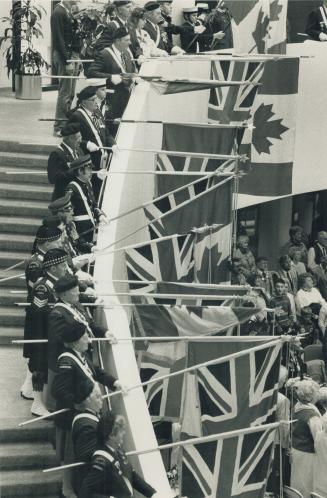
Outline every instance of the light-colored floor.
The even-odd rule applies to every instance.
[[[0,140],[18,141],[24,143],[33,142],[44,144],[56,144],[60,142],[59,138],[53,137],[53,122],[43,122],[37,121],[41,118],[54,118],[57,95],[57,91],[51,91],[43,92],[41,100],[22,100],[16,99],[14,94],[8,89],[2,89],[0,92]]]

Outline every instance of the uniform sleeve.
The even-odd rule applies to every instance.
[[[64,346],[63,339],[63,331],[67,324],[66,320],[64,318],[60,312],[55,309],[54,308],[49,315],[48,340],[48,367],[53,371],[57,371],[58,365],[58,358],[62,351]]]
[[[78,498],[90,498],[94,494],[99,494],[98,492],[99,490],[100,494],[102,489],[104,492],[106,473],[107,475],[106,467],[106,463],[105,459],[100,457],[95,457],[92,462],[91,468],[85,478],[84,478],[78,494]]]
[[[52,152],[49,157],[48,162],[48,178],[50,183],[53,184],[62,182],[66,183],[73,180],[74,176],[73,172],[69,168],[67,164],[60,155],[55,152]]]
[[[63,408],[74,408],[74,391],[75,381],[74,369],[73,365],[69,361],[69,359],[64,358],[59,360],[58,367],[58,372],[55,377],[52,386],[52,393],[53,397],[57,400],[60,407]]]
[[[309,15],[308,17],[306,29],[306,33],[313,39],[317,41],[319,41],[319,36],[321,32],[320,27],[318,23],[317,17],[317,13],[313,10]]]
[[[133,469],[132,478],[132,483],[131,481],[132,486],[135,490],[139,492],[146,497],[152,497],[156,492],[156,490],[150,485],[134,470]]]
[[[42,264],[36,260],[31,260],[28,264],[25,271],[26,280],[27,286],[29,291],[32,291],[33,288],[38,279],[42,276]]]
[[[114,383],[117,379],[100,368],[96,366],[95,370],[96,374],[96,381],[106,386],[111,390],[115,390]]]
[[[103,52],[99,52],[101,53],[96,54],[94,62],[91,65],[89,71],[89,77],[92,78],[102,78],[109,79],[110,83],[111,81],[111,74],[107,72],[104,72],[104,56]]]
[[[90,461],[95,450],[97,442],[96,431],[94,427],[90,425],[85,425],[81,427],[78,427],[75,435],[75,427],[73,430],[74,452],[76,461],[84,461],[88,462]]]

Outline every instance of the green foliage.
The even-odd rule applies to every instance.
[[[9,46],[4,51],[8,76],[11,71],[17,74],[26,74],[37,75],[41,74],[41,67],[50,68],[49,64],[45,61],[39,51],[34,48],[33,43],[35,39],[43,37],[40,21],[46,12],[43,6],[32,3],[32,0],[22,0],[20,8],[13,8],[10,13],[11,17],[2,17],[0,21],[10,25],[5,28],[3,36],[0,37],[0,49],[5,42],[9,42]],[[21,46],[21,50],[19,56],[14,58],[14,54],[15,48]]]

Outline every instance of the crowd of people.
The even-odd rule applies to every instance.
[[[76,7],[75,2],[63,0],[55,8],[51,18],[55,73],[64,76],[78,75],[81,69],[80,60],[88,59],[82,67],[87,78],[85,87],[78,93],[76,107],[72,108],[76,79],[60,78],[54,132],[62,141],[48,158],[48,178],[53,190],[49,213],[37,231],[32,254],[26,268],[27,301],[24,337],[24,355],[28,364],[25,380],[21,388],[21,395],[32,402],[31,411],[34,416],[47,416],[55,410],[68,410],[55,417],[57,458],[62,463],[85,462],[84,466],[63,472],[62,496],[69,498],[88,498],[96,494],[126,498],[135,489],[144,496],[155,496],[156,491],[137,474],[129,463],[123,450],[123,441],[126,428],[124,417],[109,411],[103,404],[101,385],[112,391],[117,390],[124,394],[126,387],[99,366],[99,350],[95,347],[97,338],[107,338],[109,343],[115,343],[115,337],[94,318],[97,304],[101,301],[94,288],[93,264],[97,250],[95,243],[97,228],[108,221],[100,206],[111,155],[118,151],[115,139],[119,121],[123,115],[139,68],[146,58],[232,47],[231,21],[230,14],[222,1],[195,2],[195,6],[183,8],[184,24],[174,25],[171,16],[172,0],[146,2],[145,7],[134,7],[129,0],[114,0],[105,10],[103,24],[95,30],[96,36],[88,47],[80,41],[75,17]],[[231,284],[251,285],[247,304],[256,308],[255,314],[241,332],[248,335],[287,334],[294,336],[293,342],[284,351],[277,407],[279,420],[288,420],[293,413],[297,421],[291,429],[287,426],[279,431],[272,471],[266,490],[279,497],[281,483],[289,483],[307,498],[315,491],[326,497],[327,487],[324,469],[327,455],[327,391],[318,386],[326,383],[327,342],[325,338],[327,319],[327,232],[319,232],[315,243],[309,248],[306,235],[300,226],[292,226],[289,232],[291,240],[283,247],[277,271],[271,271],[267,256],[255,257],[249,246],[249,236],[240,233],[231,260]],[[310,362],[305,360],[305,347],[322,345],[322,358]],[[181,48],[173,44],[173,35],[179,35]]]

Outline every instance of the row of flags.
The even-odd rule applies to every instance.
[[[208,124],[162,124],[162,150],[154,155],[157,173],[178,172],[186,175],[156,175],[156,197],[142,206],[150,236],[148,241],[124,249],[132,303],[131,330],[133,335],[145,338],[144,343],[138,342],[137,358],[142,382],[151,381],[144,389],[150,413],[155,420],[181,421],[181,439],[187,439],[252,427],[274,421],[277,396],[281,349],[281,341],[267,342],[267,347],[257,352],[258,338],[245,341],[238,337],[239,327],[257,313],[257,308],[242,307],[242,298],[249,288],[223,285],[229,282],[228,261],[231,254],[231,226],[235,173],[238,177],[238,192],[255,196],[277,196],[291,193],[296,107],[299,65],[298,58],[272,59],[247,56],[243,57],[211,58],[210,63],[210,81],[145,77],[162,94],[207,90]],[[180,496],[204,497],[241,496],[248,498],[263,498],[276,435],[273,430],[263,428],[257,432],[199,444],[189,444],[179,449]],[[285,0],[232,1],[230,7],[233,17],[233,32],[237,53],[239,40],[243,39],[241,51],[251,54],[275,51],[282,53],[286,38]],[[230,359],[169,378],[172,373],[230,355]],[[202,341],[182,337],[223,336],[223,341],[206,339]],[[171,339],[167,341],[146,341],[150,337]],[[245,350],[241,357],[235,354]]]

